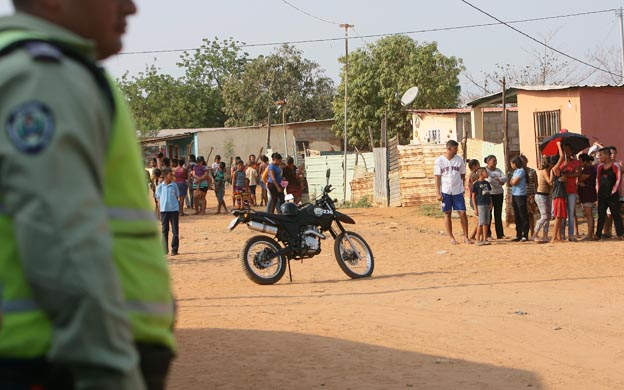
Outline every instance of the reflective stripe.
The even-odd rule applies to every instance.
[[[14,301],[3,302],[1,308],[3,313],[19,313],[31,311],[35,311],[39,309],[37,305],[34,301],[30,300],[16,300]]]
[[[124,208],[108,208],[108,214],[109,218],[118,220],[127,221],[156,221],[156,217],[153,211],[149,210],[144,210]]]
[[[135,301],[129,301],[125,303],[125,308],[127,311],[154,315],[172,315],[174,311],[174,303],[150,303]],[[15,300],[13,301],[3,302],[1,308],[1,312],[5,314],[13,313],[20,313],[41,310],[33,300]]]

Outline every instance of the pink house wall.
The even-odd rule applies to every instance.
[[[620,160],[624,158],[624,88],[618,87],[602,87],[600,88],[583,88],[580,95],[581,101],[581,125],[582,133],[589,137],[591,142],[597,141],[606,146],[616,146],[618,149],[618,155]]]
[[[521,153],[525,154],[529,162],[529,166],[533,167],[537,166],[538,151],[536,149],[534,116],[535,112],[551,111],[560,110],[560,117],[561,127],[573,132],[581,133],[581,127],[580,91],[577,87],[573,89],[537,91],[531,91],[519,90],[517,95],[518,103],[518,117],[519,127],[520,149]]]

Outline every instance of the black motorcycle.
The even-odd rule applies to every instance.
[[[335,205],[336,201],[331,199],[329,195],[332,190],[331,185],[327,184],[324,189],[323,194],[314,204],[308,203],[298,207],[293,203],[282,204],[280,215],[254,211],[250,209],[232,211],[236,218],[232,220],[227,229],[231,231],[243,222],[250,229],[274,236],[256,235],[247,240],[240,254],[242,268],[248,277],[256,283],[263,285],[274,284],[283,277],[288,262],[289,275],[291,282],[290,260],[301,260],[313,257],[321,253],[321,240],[326,239],[325,232],[329,232],[334,239],[334,253],[339,266],[345,274],[352,278],[370,277],[374,269],[374,260],[372,252],[368,244],[359,234],[344,229],[343,224],[356,224],[353,219],[337,210]],[[329,183],[329,169],[326,175]]]

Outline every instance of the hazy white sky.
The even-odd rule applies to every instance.
[[[172,49],[188,49],[200,46],[202,38],[231,37],[248,44],[342,37],[345,32],[337,26],[317,20],[290,7],[281,0],[243,0],[213,1],[189,0],[136,0],[140,12],[130,20],[124,52]],[[458,0],[413,1],[386,0],[382,1],[362,0],[287,0],[293,4],[316,16],[329,20],[354,24],[356,32],[360,35],[400,32],[461,25],[485,23],[494,21]],[[413,34],[409,36],[421,41],[437,41],[443,54],[463,58],[468,73],[477,76],[483,71],[491,71],[497,63],[527,64],[527,51],[540,48],[536,44],[503,25],[471,29]],[[539,39],[555,34],[550,44],[575,57],[587,59],[587,53],[598,48],[620,47],[621,40],[618,20],[614,12],[553,20],[523,23],[514,26]],[[473,4],[506,21],[617,8],[624,5],[624,1],[608,0],[530,0],[518,1],[472,0]],[[106,66],[116,77],[126,72],[136,73],[155,60],[164,72],[180,75],[175,65],[180,53],[119,55],[107,61]],[[300,44],[305,56],[321,64],[331,78],[337,81],[340,66],[336,59],[344,53],[344,41]],[[253,56],[273,51],[273,47],[252,47],[245,49]],[[12,12],[9,0],[0,0],[0,16]],[[355,36],[349,41],[352,48],[361,47],[364,41]],[[469,87],[464,78],[463,87]],[[365,39],[371,43],[375,38]]]

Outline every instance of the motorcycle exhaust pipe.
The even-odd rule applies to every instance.
[[[278,228],[273,226],[268,225],[263,223],[255,222],[252,221],[247,223],[247,225],[249,229],[264,233],[268,233],[274,235],[276,235],[278,231]]]

